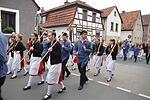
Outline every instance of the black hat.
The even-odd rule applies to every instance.
[[[80,35],[84,34],[82,33],[86,33],[88,32],[84,30],[80,32]]]
[[[57,30],[54,30],[56,29],[52,30],[54,32]]]
[[[38,38],[38,34],[36,33],[31,33],[37,38]]]
[[[62,32],[62,36],[68,36],[68,34],[64,32]]]
[[[111,42],[115,43],[115,39],[111,39],[108,41],[113,41]]]

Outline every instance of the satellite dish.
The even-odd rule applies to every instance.
[[[128,35],[128,39],[130,39],[132,36],[133,35]]]

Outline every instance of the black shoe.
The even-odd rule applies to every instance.
[[[73,64],[70,66],[74,66],[74,62]]]
[[[30,73],[28,72],[27,72],[23,75],[26,76]]]
[[[44,81],[42,81],[37,84],[37,85],[41,85],[44,84]]]
[[[72,68],[73,71],[77,69],[76,68]]]
[[[9,73],[6,74],[8,75],[13,74],[11,73],[13,72],[9,72]]]
[[[25,91],[31,89],[31,86],[26,86],[22,89]]]
[[[107,79],[107,82],[110,82],[111,80],[112,79]]]
[[[86,72],[89,72],[90,70],[91,69],[87,69]]]
[[[83,88],[83,86],[79,86],[78,90],[82,90]]]
[[[115,75],[113,74],[112,74],[111,78]]]
[[[97,73],[95,74],[94,75],[94,76],[98,76],[98,73]]]
[[[71,73],[68,73],[66,76],[66,78],[70,76]]]
[[[98,75],[100,72],[100,68],[98,71]]]
[[[66,91],[66,87],[64,87],[64,88],[59,90],[58,93],[62,93],[65,89]]]
[[[18,73],[21,72],[22,68],[17,71]]]
[[[51,98],[51,95],[46,95],[41,99],[43,100],[47,100]]]
[[[9,79],[14,79],[18,77],[16,76],[12,77]]]

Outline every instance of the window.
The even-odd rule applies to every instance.
[[[114,16],[116,16],[117,15],[115,10],[114,12]]]
[[[83,12],[82,19],[86,21],[87,19],[87,10],[83,10]]]
[[[46,23],[46,16],[42,16],[42,24]]]
[[[115,31],[113,29],[114,25],[113,21],[112,23],[111,21],[111,31]]]
[[[135,43],[136,41],[136,36],[135,38]]]
[[[118,32],[118,23],[116,23],[116,27],[115,31]]]
[[[92,22],[96,22],[96,13],[93,13],[92,18]]]
[[[12,12],[5,11],[1,11],[2,23],[2,30],[3,30],[7,27],[12,27],[14,30],[15,32],[16,22],[16,13]]]

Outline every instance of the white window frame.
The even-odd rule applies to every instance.
[[[15,24],[16,24],[15,28],[16,30],[15,31],[16,33],[20,33],[19,24],[19,10],[13,9],[8,8],[0,7],[0,32],[2,32],[1,19],[1,11],[5,11],[12,12],[16,13]]]
[[[45,24],[47,19],[46,16],[42,16],[41,20],[42,18],[42,24]]]

